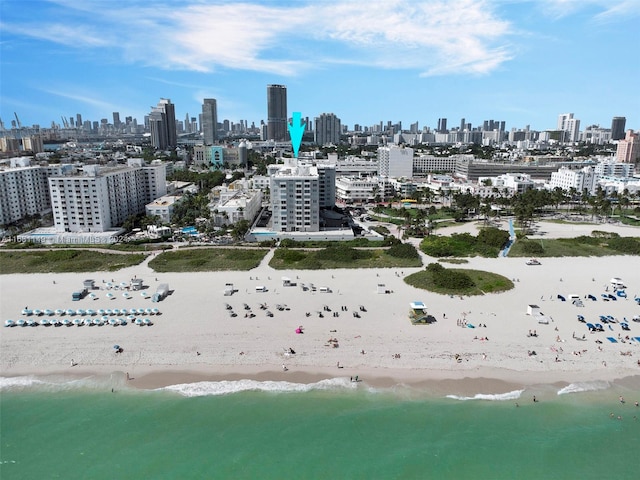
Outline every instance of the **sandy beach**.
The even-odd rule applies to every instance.
[[[506,293],[469,297],[439,295],[409,287],[402,278],[419,269],[366,269],[319,271],[276,271],[267,266],[272,251],[257,268],[247,272],[155,273],[144,264],[113,273],[0,275],[1,320],[19,320],[23,309],[122,309],[158,307],[160,315],[143,315],[153,321],[153,326],[60,326],[16,327],[0,329],[0,364],[2,376],[55,375],[67,377],[109,374],[130,378],[130,386],[148,388],[207,380],[284,380],[307,383],[325,378],[358,376],[373,385],[388,386],[402,384],[419,386],[429,381],[432,388],[450,388],[453,381],[458,391],[494,391],[529,385],[618,379],[640,375],[640,323],[631,320],[640,310],[633,298],[640,294],[637,257],[563,258],[542,259],[542,266],[528,266],[523,258],[471,258],[465,266],[498,273],[514,280],[516,288]],[[157,304],[133,291],[130,300],[106,284],[118,285],[140,277],[152,295],[160,283],[168,283],[172,294]],[[407,317],[411,301],[423,301],[437,322],[430,325],[412,325]],[[581,234],[605,227],[580,225],[581,233],[573,226],[547,224],[540,227],[546,238]],[[604,326],[606,331],[592,334],[577,316],[598,324],[600,315],[611,315],[621,322],[626,317],[631,331],[623,331],[618,323]],[[601,299],[612,277],[624,279],[628,297],[606,302]],[[84,279],[96,280],[95,298],[72,302],[71,293],[81,288]],[[526,312],[528,305],[538,305],[549,323],[540,323]],[[606,229],[625,235],[638,235],[639,229],[606,225]],[[232,283],[237,291],[232,296],[224,296],[225,283]],[[577,306],[568,301],[569,295],[579,295],[584,306]],[[296,286],[283,286],[282,277],[289,277]],[[316,291],[301,289],[302,284],[314,284]],[[379,283],[392,293],[376,293]],[[267,292],[257,292],[258,285],[266,287]],[[122,346],[122,353],[115,352],[114,345]],[[227,305],[238,315],[231,318]],[[596,301],[584,298],[594,294]]]

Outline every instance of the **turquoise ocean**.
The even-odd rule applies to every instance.
[[[173,386],[157,390],[140,390],[94,377],[78,380],[19,377],[0,379],[0,477],[4,479],[466,479],[640,479],[640,419],[640,409],[633,404],[640,399],[640,389],[628,382],[618,385],[601,382],[574,384],[564,387],[537,387],[538,402],[532,402],[532,389],[468,397],[435,394],[402,386],[382,390],[338,378],[311,384],[251,381],[205,382]]]

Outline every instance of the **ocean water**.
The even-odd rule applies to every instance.
[[[640,477],[636,454],[640,449],[640,410],[634,404],[640,389],[600,382],[536,389],[540,401],[532,403],[532,391],[527,390],[466,397],[434,395],[405,387],[378,390],[340,378],[307,385],[279,382],[204,382],[151,391],[128,389],[124,384],[93,378],[76,381],[24,378],[0,378],[0,479],[22,479],[328,479],[634,479]]]

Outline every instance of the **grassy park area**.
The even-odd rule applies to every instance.
[[[640,237],[622,237],[618,235],[594,231],[591,236],[581,236],[573,238],[547,239],[530,239],[524,238],[516,241],[509,251],[509,257],[567,257],[590,256],[629,255],[640,255]]]

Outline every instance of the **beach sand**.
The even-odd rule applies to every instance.
[[[1,320],[25,318],[21,309],[121,309],[157,307],[161,315],[144,315],[153,321],[153,326],[13,327],[0,329],[0,365],[2,376],[54,375],[67,377],[108,374],[130,376],[129,385],[140,388],[155,388],[172,384],[248,378],[308,383],[326,378],[358,376],[372,385],[387,386],[398,384],[463,392],[504,391],[522,386],[601,380],[607,381],[640,375],[640,342],[622,340],[640,336],[640,323],[630,321],[640,310],[633,298],[640,293],[639,258],[624,256],[592,258],[544,258],[541,266],[527,266],[524,258],[472,258],[463,267],[497,272],[515,281],[515,288],[509,292],[471,297],[440,295],[416,289],[406,284],[402,278],[420,269],[349,269],[314,271],[276,271],[267,266],[272,251],[258,267],[248,272],[155,273],[145,263],[113,273],[0,275]],[[113,300],[107,298],[106,282],[129,282],[134,276],[142,279],[152,294],[160,283],[168,283],[173,293],[157,304],[135,292],[126,300],[118,289]],[[599,323],[599,315],[612,315],[620,321],[627,317],[631,332],[623,332],[618,324],[592,335],[576,316],[583,315],[589,323]],[[605,229],[601,226],[580,226],[580,233],[574,227],[548,223],[540,227],[546,239]],[[430,325],[411,325],[408,314],[411,301],[423,301],[437,322]],[[601,297],[613,276],[626,281],[628,298],[604,302]],[[71,295],[88,278],[96,280],[98,298],[72,302]],[[550,324],[541,324],[526,313],[528,304],[538,305]],[[583,307],[560,301],[556,295],[580,295]],[[606,225],[606,229],[628,235],[639,234],[640,230]],[[225,283],[232,283],[237,291],[231,296],[224,296]],[[297,286],[284,287],[281,277],[289,277]],[[377,284],[382,284],[393,293],[377,294]],[[316,285],[316,292],[302,290],[301,283]],[[230,317],[224,304],[229,304],[238,316]],[[261,305],[265,303],[274,316],[269,318]],[[587,294],[596,295],[597,301],[585,300]],[[266,286],[267,292],[256,292],[256,286]],[[116,353],[113,345],[121,345],[123,353]],[[606,337],[620,338],[617,343],[610,343]],[[322,293],[319,287],[328,287],[332,292]],[[527,336],[535,330],[538,337]],[[460,326],[464,322],[476,328]],[[295,333],[301,325],[304,333]]]

